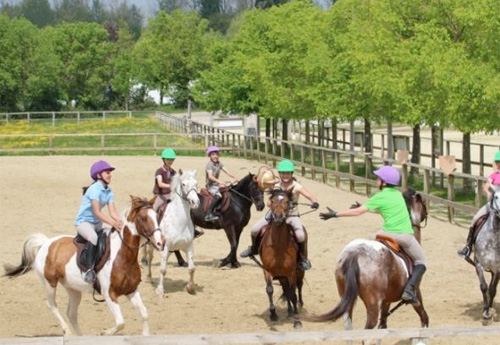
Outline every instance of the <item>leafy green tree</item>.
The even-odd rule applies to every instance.
[[[48,0],[23,0],[20,5],[21,16],[27,19],[40,28],[50,25],[54,25],[54,12],[52,9]]]
[[[97,109],[101,108],[104,101],[106,91],[109,87],[112,70],[109,59],[111,53],[112,47],[108,39],[108,33],[104,28],[95,23],[88,23],[80,22],[59,25],[49,31],[50,39],[54,42],[55,52],[63,66],[62,75],[63,73],[64,99],[68,104],[75,99],[80,107],[86,109]]]
[[[203,42],[207,29],[208,22],[204,19],[200,19],[194,12],[185,13],[176,9],[171,15],[165,12],[159,12],[155,18],[151,19],[134,49],[134,63],[137,67],[137,77],[139,82],[150,88],[160,90],[162,96],[168,93],[172,94],[178,106],[185,107],[190,96],[190,84],[198,79],[200,71],[204,68],[206,62],[203,55]]]
[[[89,22],[93,20],[91,10],[88,6],[86,0],[60,0],[60,2],[56,3],[54,8],[55,12],[56,22],[60,23],[83,22]]]

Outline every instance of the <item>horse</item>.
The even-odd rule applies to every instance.
[[[260,262],[254,257],[252,257],[263,270],[269,302],[270,321],[277,321],[278,318],[273,300],[273,280],[278,280],[283,290],[283,297],[287,300],[288,314],[289,317],[294,317],[294,328],[300,328],[302,324],[299,318],[297,304],[303,305],[301,290],[304,276],[304,271],[298,264],[298,254],[299,250],[298,245],[293,235],[294,229],[286,223],[286,219],[289,215],[293,198],[291,191],[286,191],[279,189],[271,190],[270,223],[263,228],[259,248]],[[298,289],[299,299],[297,296]]]
[[[484,323],[492,319],[492,315],[490,310],[493,306],[498,283],[500,279],[500,187],[492,185],[490,189],[492,192],[492,197],[489,203],[489,213],[486,220],[479,229],[474,244],[474,258],[473,263],[480,282],[480,287],[483,297],[483,310],[482,315]],[[491,282],[487,284],[484,273],[486,271],[491,272]]]
[[[204,221],[205,213],[203,209],[204,198],[203,194],[199,194],[200,202],[200,207],[191,210],[191,214],[195,225],[207,229],[224,229],[228,240],[230,244],[230,253],[224,258],[219,260],[218,267],[223,267],[230,264],[232,268],[238,268],[242,265],[237,261],[237,250],[241,234],[244,228],[248,224],[251,215],[250,210],[252,204],[255,204],[257,210],[262,211],[265,206],[263,194],[263,190],[259,187],[255,175],[250,173],[237,183],[228,187],[229,198],[227,208],[223,206],[219,213],[219,219],[211,222]]]
[[[193,241],[194,237],[194,226],[190,214],[190,210],[199,206],[200,201],[198,197],[198,186],[196,176],[196,170],[191,170],[181,171],[172,178],[171,185],[170,201],[160,222],[160,227],[162,234],[166,240],[164,248],[161,252],[160,274],[156,292],[159,296],[164,296],[164,280],[166,273],[168,258],[173,250],[181,250],[186,253],[188,262],[189,281],[185,289],[191,294],[195,293],[194,275],[195,267],[193,258],[194,256]],[[152,248],[147,248],[148,266],[148,278],[151,279],[151,265],[153,254]]]
[[[134,307],[139,310],[142,320],[142,335],[149,335],[149,316],[138,289],[141,278],[141,272],[138,262],[138,254],[141,244],[150,241],[159,251],[164,247],[164,241],[159,228],[156,214],[147,200],[131,196],[131,206],[127,207],[121,214],[124,225],[122,229],[102,229],[109,245],[109,255],[98,261],[96,268],[102,265],[101,269],[97,271],[97,277],[100,287],[100,291],[111,312],[115,318],[115,326],[103,331],[102,335],[111,335],[115,334],[124,328],[124,320],[118,301],[118,297],[124,295],[128,298]],[[91,292],[93,289],[91,284],[85,282],[77,263],[77,247],[74,242],[74,236],[62,235],[50,238],[40,233],[34,233],[24,241],[21,264],[17,266],[5,265],[5,272],[4,276],[12,278],[18,277],[34,269],[39,276],[46,290],[48,307],[59,322],[65,336],[71,335],[72,331],[57,307],[56,300],[56,288],[59,283],[66,289],[68,296],[68,306],[66,315],[76,335],[82,335],[78,322],[78,309],[83,292]]]
[[[345,329],[352,329],[352,314],[355,303],[358,297],[363,301],[367,314],[365,329],[373,329],[376,325],[380,316],[380,321],[378,328],[387,329],[387,317],[406,302],[400,300],[410,274],[404,260],[381,242],[377,240],[354,239],[341,252],[335,272],[337,287],[341,300],[331,311],[321,315],[303,315],[302,320],[317,322],[334,321],[343,316]],[[427,218],[427,209],[425,205],[425,201],[419,193],[412,189],[405,189],[403,193],[409,212],[416,239],[420,240],[421,225]],[[419,315],[422,327],[428,327],[429,319],[423,304],[421,291],[417,288],[417,295],[421,305],[413,305],[414,311]],[[391,311],[390,305],[395,302],[399,302]]]

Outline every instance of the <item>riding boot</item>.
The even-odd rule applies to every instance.
[[[469,231],[466,244],[464,247],[457,251],[458,255],[465,257],[469,257],[469,256],[471,253],[472,246],[475,235],[475,227],[473,226],[472,225],[469,229]]]
[[[409,279],[402,295],[402,300],[410,304],[415,305],[420,305],[420,301],[418,300],[417,293],[422,277],[426,270],[425,265],[420,264],[414,266],[412,275]]]
[[[204,231],[202,230],[200,230],[196,228],[194,228],[194,238],[197,238],[203,235],[204,233]]]
[[[299,263],[300,267],[304,270],[308,270],[311,268],[311,264],[307,257],[307,253],[306,242],[301,242],[303,243],[298,243],[299,251]]]
[[[214,196],[214,201],[213,199],[212,203],[209,208],[208,214],[206,215],[204,220],[208,222],[218,220],[219,217],[216,215],[214,215],[214,211],[218,206],[222,199],[222,197],[218,196]]]
[[[88,270],[85,272],[84,277],[84,281],[88,283],[93,283],[96,279],[96,273],[94,269],[96,261],[97,247],[97,246],[92,244],[91,242],[87,242],[86,244],[85,251],[84,264]]]
[[[260,242],[257,238],[259,236],[253,236],[252,234],[251,239],[251,245],[246,249],[242,252],[240,253],[240,257],[246,258],[247,257],[258,255],[258,249]]]

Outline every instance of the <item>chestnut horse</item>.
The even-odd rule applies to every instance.
[[[271,222],[263,228],[259,248],[259,252],[261,263],[254,257],[251,257],[263,268],[266,285],[266,290],[269,300],[270,319],[277,322],[278,318],[273,300],[273,280],[278,280],[283,290],[283,296],[287,302],[289,317],[294,316],[294,328],[300,328],[302,324],[299,318],[297,305],[298,301],[302,306],[302,299],[301,292],[304,275],[304,271],[298,264],[298,253],[299,249],[293,233],[293,228],[286,223],[286,219],[289,215],[293,198],[291,191],[286,191],[279,189],[271,190],[271,199],[270,214]],[[297,289],[299,294],[299,300],[297,296]]]
[[[135,308],[139,310],[142,320],[142,335],[149,335],[149,319],[147,309],[142,301],[138,286],[141,280],[141,272],[138,262],[139,247],[147,241],[152,242],[156,249],[161,250],[165,244],[159,228],[156,214],[147,200],[131,196],[132,201],[130,206],[120,214],[124,225],[121,230],[105,229],[107,239],[109,243],[109,257],[97,273],[97,278],[100,284],[102,295],[115,319],[115,326],[103,331],[103,335],[112,335],[124,328],[124,320],[117,298],[125,294]],[[78,309],[82,296],[82,292],[92,292],[93,288],[91,284],[84,282],[83,276],[77,264],[77,248],[73,241],[75,237],[65,235],[48,238],[39,232],[30,236],[24,243],[21,264],[17,266],[5,265],[5,276],[15,278],[28,272],[34,268],[41,279],[47,294],[47,305],[58,321],[65,335],[71,335],[72,331],[57,307],[56,300],[56,289],[59,282],[68,292],[68,306],[66,315],[76,335],[82,335],[78,322]]]
[[[409,276],[409,272],[403,259],[379,241],[374,240],[356,239],[348,244],[341,253],[335,273],[338,292],[341,297],[340,301],[334,309],[324,314],[314,316],[310,315],[304,316],[303,320],[317,322],[334,321],[344,315],[345,329],[352,329],[352,313],[357,297],[361,298],[366,308],[367,314],[365,329],[373,329],[377,324],[380,316],[380,322],[378,328],[387,328],[387,317],[403,304],[401,297]],[[427,211],[424,198],[412,189],[408,189],[403,192],[409,211],[416,238],[420,241],[421,223],[427,219]],[[417,294],[421,304],[413,307],[420,317],[421,327],[428,327],[429,319],[423,304],[423,299],[419,288]],[[398,305],[390,311],[390,304],[399,301]]]

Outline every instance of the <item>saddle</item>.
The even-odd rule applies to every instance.
[[[105,231],[98,231],[98,238],[97,247],[96,258],[97,256],[96,263],[94,269],[96,273],[100,271],[108,259],[110,255],[110,240]],[[82,272],[86,272],[89,268],[84,265],[81,261],[81,256],[87,242],[79,233],[73,240],[77,250],[77,255],[76,259],[77,265]],[[94,285],[96,290],[100,291],[100,287],[99,289]],[[97,285],[99,280],[96,280]],[[114,229],[111,230],[114,231]]]
[[[411,276],[413,269],[414,264],[412,259],[400,246],[394,239],[388,236],[381,234],[376,234],[375,240],[383,244],[396,255],[402,259],[406,266],[410,277]]]
[[[165,213],[166,209],[168,205],[171,201],[169,198],[166,203],[163,203],[160,207],[157,212],[157,222],[160,223]],[[153,206],[156,200],[156,198],[160,197],[157,195],[156,195],[151,199],[150,198],[149,202]]]
[[[230,192],[231,187],[227,186],[224,187],[220,187],[219,190],[222,196],[222,200],[220,205],[218,209],[219,212],[224,212],[229,208],[230,204],[231,197]],[[209,208],[212,203],[214,199],[214,196],[205,188],[201,188],[200,190],[200,194],[203,198],[203,200],[202,209],[204,213],[207,213]]]

